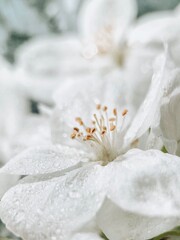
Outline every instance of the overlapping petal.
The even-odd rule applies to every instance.
[[[130,239],[137,240],[141,240],[150,239],[162,233],[172,229],[180,223],[180,219],[176,218],[157,217],[141,215],[142,214],[137,214],[124,210],[115,204],[107,198],[102,207],[98,213],[97,217],[98,221],[98,225],[105,234],[109,240],[116,240],[123,239],[132,240]]]
[[[36,182],[28,178],[24,180],[5,194],[0,204],[0,213],[2,220],[6,223],[8,228],[15,233],[25,239],[32,240],[41,240],[55,238],[64,240],[69,239],[73,232],[76,232],[91,219],[94,218],[102,203],[106,194],[110,176],[106,175],[108,169],[96,164],[91,166],[85,167],[80,170],[76,170],[64,176],[53,178],[49,180],[43,179],[42,181],[40,177],[36,177]]]
[[[122,208],[145,216],[158,217],[179,217],[180,211],[180,191],[179,193],[180,185],[180,178],[179,174],[180,166],[180,158],[176,156],[168,154],[165,154],[158,150],[152,150],[144,151],[133,149],[123,156],[124,161],[120,164],[118,160],[111,164],[116,164],[114,175],[113,182],[111,186],[111,190],[109,194],[109,198],[115,203]]]
[[[66,146],[54,145],[44,145],[42,146],[36,147],[32,147],[25,150],[18,155],[11,159],[0,171],[2,173],[6,173],[20,175],[32,175],[50,173],[61,171],[67,169],[71,167],[73,167],[79,163],[84,162],[88,160],[88,155],[83,152],[77,149],[74,149]]]

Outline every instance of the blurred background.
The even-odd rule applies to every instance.
[[[11,66],[16,65],[16,52],[24,43],[38,36],[42,37],[51,34],[49,33],[62,35],[65,33],[77,33],[77,25],[78,15],[82,5],[87,0],[0,0],[0,52],[1,58],[0,63],[0,72],[1,76],[6,75],[6,70],[3,70],[7,62]],[[180,3],[180,0],[137,0],[138,11],[137,18],[149,12],[166,10],[173,9]],[[5,229],[4,225],[0,221],[0,238],[3,237],[16,238]],[[31,106],[31,111],[38,114],[37,103],[37,99],[31,100],[33,97],[29,99]],[[3,118],[4,112],[1,111],[1,118],[0,123],[7,120]],[[0,90],[0,102],[2,97],[1,88]],[[3,109],[6,111],[7,106]],[[11,96],[8,100],[11,101]],[[1,135],[1,128],[0,133]]]
[[[77,29],[77,16],[83,2],[87,0],[1,0],[0,3],[0,53],[6,57],[9,61],[13,63],[14,59],[14,53],[15,49],[23,43],[36,35],[41,35],[49,33],[62,33],[76,31]],[[138,8],[138,17],[148,12],[164,10],[171,9],[175,8],[180,2],[180,0],[137,0]]]

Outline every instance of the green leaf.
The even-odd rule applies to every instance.
[[[163,146],[161,150],[163,153],[168,153],[168,152],[165,146]]]
[[[149,240],[165,240],[169,238],[170,237],[176,236],[180,236],[180,226],[177,227],[165,233],[160,234],[160,235],[152,239]]]
[[[107,240],[109,240],[105,235],[103,232],[99,235],[104,239]]]

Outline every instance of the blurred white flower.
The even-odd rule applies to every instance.
[[[82,47],[80,42],[76,36],[72,35],[66,35],[62,36],[54,35],[41,37],[34,39],[26,43],[17,50],[16,55],[16,73],[19,80],[26,90],[27,95],[32,99],[45,103],[52,104],[52,96],[53,92],[58,86],[62,84],[70,78],[75,78],[77,77],[82,78],[87,75],[94,73],[103,71],[106,72],[113,67],[108,59],[96,59],[96,61],[92,61],[85,59],[82,55]]]
[[[32,99],[46,103],[52,104],[52,94],[59,84],[61,85],[70,78],[81,78],[82,79],[88,75],[99,73],[104,75],[110,71],[118,68],[118,64],[123,60],[124,54],[124,36],[121,31],[124,32],[135,17],[137,9],[136,8],[136,4],[134,0],[129,1],[112,1],[112,8],[116,10],[115,14],[112,16],[108,10],[109,6],[109,1],[99,1],[87,1],[82,5],[79,17],[79,33],[72,35],[65,35],[59,36],[57,35],[45,36],[31,40],[19,48],[16,53],[17,75],[22,81],[22,85],[25,86],[27,93]],[[98,30],[107,31],[107,38],[103,35],[98,39],[98,43],[93,41],[92,37],[96,39]],[[113,40],[107,50],[104,45],[103,41],[107,42],[110,37]],[[109,13],[108,17],[104,18],[103,13],[101,8],[106,9]],[[99,24],[99,25],[96,24],[97,28],[94,29],[93,25],[96,18]],[[88,36],[86,36],[84,29],[88,29]],[[110,24],[113,30],[108,30]],[[89,20],[86,19],[87,15]],[[118,37],[120,39],[114,39]]]
[[[150,83],[153,72],[153,63],[157,55],[162,51],[164,43],[168,43],[170,53],[177,66],[180,66],[180,60],[179,56],[180,48],[180,15],[177,9],[169,11],[159,12],[147,14],[141,17],[132,25],[131,29],[128,33],[127,41],[129,47],[128,56],[125,63],[125,76],[127,83],[127,89],[128,99],[130,104],[134,104],[136,110],[140,105],[142,101],[147,93]]]
[[[84,47],[90,50],[94,46],[95,51],[93,55],[100,54],[114,54],[120,57],[123,55],[123,51],[124,43],[126,37],[126,33],[129,26],[135,18],[137,13],[137,8],[136,1],[132,0],[123,1],[113,0],[89,0],[84,2],[81,9],[79,16],[79,27],[80,33],[86,45],[88,45]]]
[[[6,26],[6,31],[9,32],[16,32],[20,34],[26,34],[31,36],[32,35],[37,34],[44,33],[48,31],[48,26],[40,15],[35,8],[30,5],[27,1],[21,0],[15,1],[17,0],[1,0],[0,17],[1,15],[2,22],[1,24]]]
[[[1,169],[1,173],[30,175],[21,180],[18,185],[14,187],[5,194],[0,204],[0,215],[2,219],[12,231],[25,239],[39,239],[50,238],[67,240],[92,220],[96,222],[97,227],[111,240],[118,240],[120,235],[122,239],[135,239],[142,240],[151,238],[180,224],[179,194],[180,180],[179,174],[180,168],[180,162],[177,156],[165,154],[158,150],[151,150],[143,151],[139,149],[130,149],[136,147],[144,147],[141,138],[145,139],[143,135],[149,128],[151,121],[147,121],[147,114],[149,117],[150,106],[157,105],[151,97],[155,89],[156,99],[159,92],[159,99],[164,92],[162,80],[168,71],[165,58],[162,65],[155,75],[152,85],[156,82],[156,87],[152,92],[152,87],[143,105],[147,107],[137,116],[139,120],[136,131],[133,127],[128,128],[125,123],[128,113],[125,108],[120,114],[115,107],[110,115],[107,106],[97,104],[97,109],[93,116],[92,126],[84,119],[77,115],[76,121],[79,126],[75,126],[71,135],[71,139],[80,143],[75,148],[59,144],[34,147],[26,150],[14,158],[5,166]],[[87,103],[83,94],[81,100],[79,108],[86,107],[87,111],[91,109],[91,102]],[[75,108],[72,104],[72,113],[73,118]],[[167,85],[167,92],[171,86]],[[171,78],[164,82],[170,82]],[[104,94],[103,88],[101,94]],[[114,100],[117,100],[115,95]]]

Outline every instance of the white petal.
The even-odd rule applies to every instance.
[[[173,145],[177,147],[180,140],[180,123],[179,125],[180,119],[180,104],[179,106],[180,100],[180,88],[177,88],[169,97],[165,98],[161,107],[160,112],[161,110],[160,126],[163,137],[166,139],[164,143],[169,153],[173,153],[173,149],[171,148],[172,143]],[[177,148],[176,147],[175,152],[177,151]],[[174,143],[175,141],[175,145]]]
[[[18,177],[16,176],[14,176],[6,174],[0,174],[0,200],[1,198],[6,191],[11,187],[16,184],[16,183],[18,179]]]
[[[155,47],[157,47],[157,43],[161,44],[163,42],[171,42],[179,37],[180,29],[180,23],[178,18],[179,17],[175,15],[173,11],[161,11],[163,12],[158,12],[146,14],[139,18],[135,25],[132,29],[129,34],[129,40],[130,44],[137,43],[146,44],[151,43],[149,44],[154,44]],[[171,29],[171,31],[168,30]]]
[[[39,114],[30,114],[25,118],[24,119],[23,124],[18,132],[18,133],[13,139],[12,138],[10,143],[11,151],[11,157],[16,155],[24,150],[29,147],[41,145],[46,145],[51,144],[51,137],[49,123],[49,119]]]
[[[158,125],[159,117],[159,113],[161,101],[163,96],[164,96],[170,92],[174,86],[173,82],[176,82],[178,72],[176,68],[175,68],[169,55],[168,49],[166,49],[166,51],[165,55],[158,57],[155,66],[154,71],[155,71],[149,91],[144,101],[140,107],[130,127],[127,132],[126,139],[127,143],[134,140],[139,138],[144,133],[152,126],[156,126],[157,123]]]
[[[123,239],[132,240],[130,239],[137,240],[141,240],[150,239],[159,235],[160,234],[168,231],[180,224],[180,219],[172,218],[149,217],[132,213],[124,210],[115,204],[107,198],[102,207],[98,213],[98,222],[99,226],[109,240],[116,240]]]
[[[85,124],[91,126],[92,117],[96,110],[96,104],[99,103],[108,106],[109,111],[116,107],[119,109],[127,107],[124,105],[125,101],[123,98],[123,92],[124,88],[123,84],[123,80],[121,80],[122,73],[117,71],[113,79],[110,74],[104,77],[99,74],[89,76],[84,79],[80,79],[76,81],[70,81],[62,87],[58,89],[54,97],[57,106],[52,117],[52,136],[54,143],[61,143],[65,144],[72,145],[78,141],[72,141],[70,137],[74,126],[79,127],[74,119],[77,117],[81,117]]]
[[[180,212],[180,177],[179,173],[180,169],[180,158],[173,155],[163,153],[157,150],[142,151],[133,149],[135,150],[129,151],[124,157],[124,161],[122,163],[119,161],[112,163],[117,165],[115,168],[117,172],[114,172],[114,180],[111,187],[109,198],[122,208],[140,214],[147,216],[174,217],[179,216]]]
[[[126,94],[128,103],[134,107],[136,112],[140,105],[143,101],[144,100],[147,93],[150,85],[153,72],[153,62],[159,52],[155,49],[151,49],[150,47],[140,45],[139,47],[130,48],[127,59],[126,58],[125,69],[125,77],[127,89],[127,93]]]
[[[81,10],[79,20],[79,28],[82,35],[91,40],[95,40],[98,34],[99,34],[109,26],[112,28],[113,34],[112,32],[113,37],[115,37],[118,30],[120,35],[121,34],[122,34],[128,24],[135,18],[137,11],[136,1],[132,0],[125,0],[127,1],[117,0],[110,1],[108,0],[93,0],[89,1],[86,1],[82,7]],[[104,37],[104,35],[101,36]]]
[[[87,161],[87,155],[83,152],[76,149],[58,145],[54,146],[50,145],[45,146],[33,147],[26,150],[21,153],[10,160],[0,171],[2,173],[14,174],[19,175],[32,175],[50,173],[64,170],[75,166],[79,163],[82,162]]]
[[[74,235],[71,239],[72,240],[103,240],[103,238],[101,238],[99,234],[95,233],[78,233]]]
[[[72,171],[71,173],[64,176],[47,180],[39,178],[38,182],[30,181],[29,177],[15,187],[14,187],[5,194],[0,204],[0,216],[2,221],[6,223],[9,229],[24,239],[33,240],[37,240],[52,239],[53,237],[60,240],[68,240],[73,232],[77,232],[81,228],[88,222],[95,217],[96,213],[104,200],[104,197],[107,190],[108,182],[107,168],[94,164],[79,170]]]

